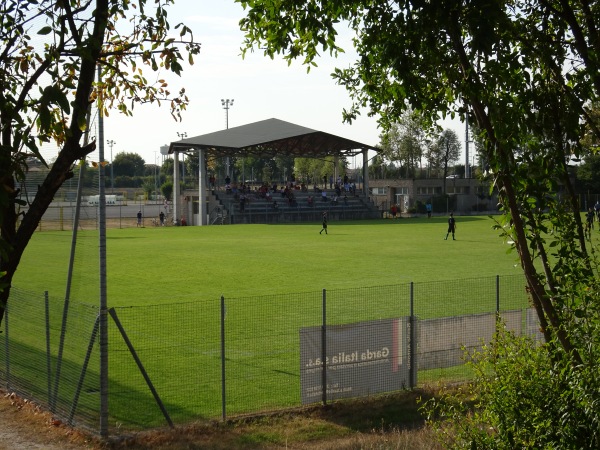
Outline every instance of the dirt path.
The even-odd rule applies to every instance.
[[[97,444],[79,432],[71,429],[60,422],[53,420],[49,414],[43,411],[36,405],[24,400],[13,394],[0,390],[0,450],[42,449],[51,450],[98,449]]]

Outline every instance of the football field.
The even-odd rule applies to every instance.
[[[507,253],[509,247],[492,228],[493,220],[483,216],[457,217],[456,241],[444,240],[447,226],[445,217],[349,222],[330,222],[327,235],[319,233],[322,224],[246,225],[194,227],[150,227],[107,230],[107,285],[109,306],[160,304],[196,299],[228,298],[330,289],[386,285],[411,282],[450,280],[522,273],[515,252]],[[64,296],[72,236],[71,232],[48,231],[36,233],[23,258],[13,285],[35,292],[49,291],[53,295]],[[80,231],[77,237],[71,299],[96,305],[99,297],[98,231]]]
[[[408,283],[414,282],[420,317],[442,317],[495,311],[495,276],[521,275],[517,256],[492,228],[493,218],[458,216],[456,240],[446,239],[447,217],[329,223],[328,234],[320,234],[321,224],[257,225],[107,229],[107,305],[114,308],[173,419],[180,423],[202,417],[217,417],[221,414],[222,341],[226,347],[227,410],[230,415],[299,405],[299,329],[322,323],[321,290],[327,290],[327,324],[346,324],[408,315]],[[49,364],[52,382],[56,382],[58,344],[72,238],[71,232],[36,232],[21,262],[14,285],[41,299],[46,290],[52,298],[49,319],[45,318],[43,303],[12,300],[19,313],[11,314],[12,375],[36,382],[28,387],[41,399],[49,397],[44,369]],[[58,402],[66,412],[71,408],[99,301],[98,231],[79,231],[74,260],[64,366],[61,373]],[[117,329],[110,325],[110,423],[136,427],[159,426],[165,422]],[[78,408],[93,424],[98,410],[98,348],[97,344],[84,380]],[[514,290],[504,294],[502,309],[527,306],[523,286],[519,281]],[[225,332],[221,327],[221,295],[226,298]],[[46,320],[50,321],[50,343],[44,342]],[[430,380],[441,378],[437,372],[427,375]],[[47,362],[46,344],[53,359]],[[445,376],[464,377],[460,371]]]

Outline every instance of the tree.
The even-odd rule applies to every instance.
[[[398,122],[391,123],[388,130],[380,136],[381,141],[380,145],[385,158],[392,162],[396,162],[406,167],[406,177],[415,176],[417,166],[421,161],[425,139],[426,130],[424,128],[425,124],[421,120],[419,115],[410,110],[405,110]]]
[[[273,175],[274,179],[278,179],[284,183],[288,180],[294,169],[293,165],[294,163],[294,158],[289,156],[277,155],[272,160],[274,163],[274,168]]]
[[[562,428],[579,422],[579,432],[597,446],[600,439],[594,431],[599,417],[590,408],[583,410],[577,406],[600,401],[591,378],[585,375],[598,369],[599,305],[591,286],[597,286],[597,264],[590,255],[581,224],[580,208],[569,177],[567,161],[585,153],[579,138],[587,132],[600,137],[599,124],[589,112],[589,106],[598,102],[600,83],[599,3],[573,0],[517,0],[510,2],[484,0],[424,2],[420,1],[372,2],[365,0],[296,1],[272,0],[237,0],[248,10],[240,25],[245,34],[245,51],[260,47],[269,58],[281,53],[290,63],[298,57],[309,66],[315,64],[320,48],[335,55],[342,50],[336,43],[336,25],[343,21],[357,34],[353,41],[358,57],[354,65],[334,71],[335,80],[347,88],[353,103],[343,114],[348,122],[356,118],[363,107],[380,116],[380,123],[386,130],[410,107],[424,115],[432,125],[442,116],[465,116],[480,129],[493,186],[497,187],[503,214],[498,223],[499,232],[516,250],[547,345],[543,348],[556,364],[554,385],[569,392],[563,396],[575,399],[572,410],[566,409],[560,420]],[[539,421],[536,433],[543,433],[547,424],[555,425],[556,420]],[[565,196],[550,195],[561,185],[565,191]],[[554,401],[564,402],[559,394]]]
[[[74,164],[94,150],[96,143],[92,142],[82,145],[82,137],[88,126],[87,111],[94,101],[105,116],[111,108],[128,115],[133,114],[133,104],[169,102],[173,117],[177,119],[188,103],[184,89],[172,96],[164,79],[149,82],[145,77],[144,70],[181,73],[185,53],[190,64],[201,48],[194,41],[190,30],[185,25],[177,24],[178,36],[172,37],[166,7],[171,0],[146,8],[147,0],[132,1],[102,0],[83,2],[48,0],[33,2],[6,0],[1,3],[0,38],[0,77],[2,84],[0,99],[0,283],[4,289],[0,294],[0,321],[3,316],[10,292],[10,286],[21,257],[42,216],[63,182],[72,177]],[[46,164],[37,145],[53,141],[61,149],[22,220],[17,221],[19,203],[14,183],[24,179],[29,155]],[[117,24],[131,18],[125,28]],[[129,34],[120,34],[124,28]],[[102,75],[96,79],[98,70]]]
[[[447,129],[442,132],[428,147],[426,153],[426,157],[429,166],[432,171],[445,179],[448,174],[448,170],[449,166],[456,164],[460,158],[461,145],[458,137],[454,131]],[[444,193],[445,191],[445,184],[444,186]]]
[[[173,189],[173,183],[170,181],[163,183],[160,188],[162,194],[167,201],[170,201],[172,197]]]
[[[163,162],[160,169],[161,175],[164,179],[172,179],[174,171],[174,159],[172,158],[168,158],[163,161]]]
[[[244,182],[251,179],[262,181],[270,181],[262,179],[263,174],[263,170],[269,159],[255,157],[253,156],[248,156],[246,157],[241,157],[236,159],[235,165],[237,172],[241,174],[241,178]]]
[[[596,154],[592,154],[585,157],[583,162],[577,169],[577,182],[580,192],[600,193],[600,155]]]
[[[444,130],[437,139],[433,147],[436,150],[432,150],[437,156],[438,158],[436,162],[442,167],[442,175],[444,184],[443,189],[444,193],[446,193],[446,178],[448,174],[448,167],[457,163],[460,157],[461,145],[458,137],[454,131],[450,130]]]
[[[138,176],[144,176],[145,166],[145,162],[143,158],[136,153],[120,152],[115,155],[113,162],[114,176],[127,176],[131,177]]]

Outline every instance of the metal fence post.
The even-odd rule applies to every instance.
[[[78,382],[76,386],[74,397],[71,406],[68,418],[67,423],[72,426],[73,424],[73,419],[75,415],[79,400],[84,381],[92,351],[95,342],[97,337],[99,327],[100,317],[100,313],[96,318],[93,325],[92,332],[88,345]]]
[[[48,291],[44,291],[45,307],[45,317],[46,339],[46,348],[47,370],[47,377],[48,399],[48,404],[52,403],[51,363],[50,333],[49,300],[49,295]]]
[[[5,306],[4,318],[5,330],[5,344],[6,366],[6,386],[7,390],[10,390],[10,347],[9,342],[10,338],[9,331],[9,308],[8,303]]]
[[[414,312],[414,282],[410,282],[410,307],[409,330],[409,338],[410,342],[409,346],[410,350],[409,365],[410,363],[409,382],[411,388],[416,387],[417,381],[417,376],[416,335],[416,318]]]
[[[225,359],[225,300],[224,296],[221,296],[221,328],[220,332],[221,342],[221,385],[222,407],[222,419],[225,420],[226,418],[226,382]]]
[[[322,353],[321,357],[322,363],[322,399],[323,405],[327,405],[327,356],[326,352],[327,350],[327,344],[326,339],[327,335],[326,328],[326,289],[323,289],[322,294],[322,350],[321,348]]]
[[[169,415],[167,410],[159,396],[150,378],[134,348],[119,319],[114,308],[110,308],[109,313],[113,319],[123,339],[136,363],[154,398],[162,413],[171,429],[174,425]],[[89,361],[89,357],[95,338],[95,331],[98,327],[98,321],[95,325],[93,334],[88,347],[88,353],[86,356],[86,361],[83,366],[81,382],[78,386],[82,385],[83,377],[87,368],[87,361]],[[98,318],[102,319],[101,314]],[[76,405],[75,400],[73,405]]]
[[[500,276],[498,275],[496,275],[496,312],[499,313],[500,311]]]

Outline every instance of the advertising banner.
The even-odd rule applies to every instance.
[[[311,327],[300,329],[301,399],[303,404],[321,401],[323,394],[323,370],[326,371],[327,400],[364,396],[372,394],[398,390],[409,387],[410,368],[409,363],[409,336],[408,317],[398,319],[387,319],[344,325],[326,326],[326,349],[323,355],[322,327]]]

